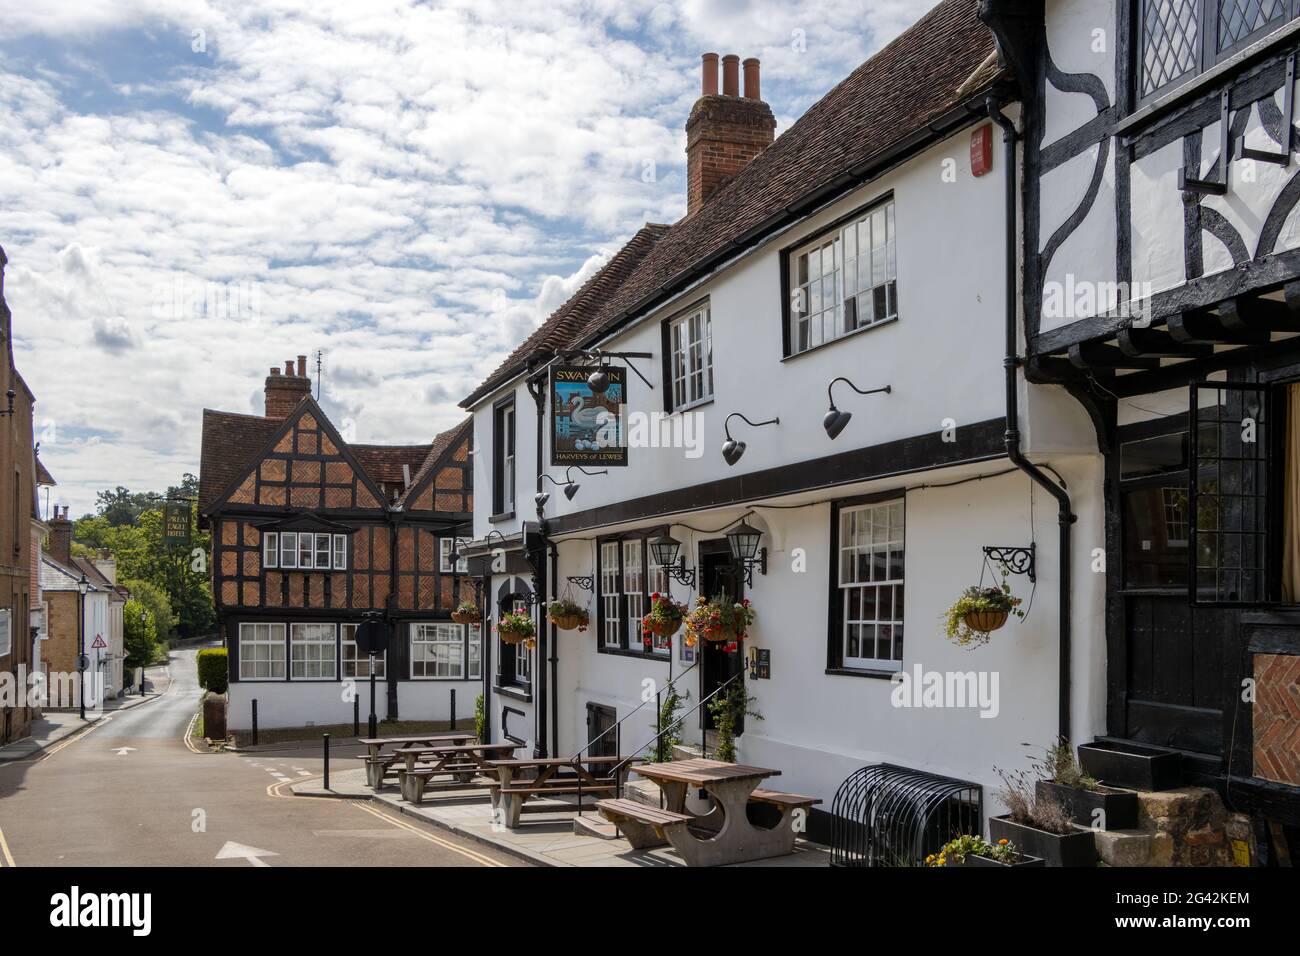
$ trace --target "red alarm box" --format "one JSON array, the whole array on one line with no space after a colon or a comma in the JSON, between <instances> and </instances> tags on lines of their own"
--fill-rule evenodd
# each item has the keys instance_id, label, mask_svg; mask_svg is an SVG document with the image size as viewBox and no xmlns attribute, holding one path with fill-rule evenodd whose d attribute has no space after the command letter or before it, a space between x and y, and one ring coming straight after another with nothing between
<instances>
[{"instance_id":1,"label":"red alarm box","mask_svg":"<svg viewBox=\"0 0 1300 956\"><path fill-rule=\"evenodd\" d=\"M992 170L993 144L993 128L991 124L986 124L972 132L970 146L970 159L972 175L979 178Z\"/></svg>"}]
</instances>

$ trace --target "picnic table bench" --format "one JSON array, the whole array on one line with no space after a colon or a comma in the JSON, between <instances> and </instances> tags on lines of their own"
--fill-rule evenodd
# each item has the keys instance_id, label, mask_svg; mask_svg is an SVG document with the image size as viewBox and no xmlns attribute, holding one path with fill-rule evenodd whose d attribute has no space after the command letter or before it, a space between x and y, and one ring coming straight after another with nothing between
<instances>
[{"instance_id":1,"label":"picnic table bench","mask_svg":"<svg viewBox=\"0 0 1300 956\"><path fill-rule=\"evenodd\" d=\"M477 739L475 733L454 732L450 733L432 733L423 735L385 738L360 738L358 742L366 746L369 753L358 758L365 762L368 785L375 790L381 789L385 777L394 773L393 765L401 758L396 749L384 752L385 747L397 748L464 744Z\"/></svg>"},{"instance_id":2,"label":"picnic table bench","mask_svg":"<svg viewBox=\"0 0 1300 956\"><path fill-rule=\"evenodd\" d=\"M502 824L511 829L518 825L523 806L528 800L545 795L572 794L603 793L616 793L619 787L619 778L613 775L596 776L592 768L612 767L623 762L623 757L610 756L606 757L509 759L487 761L497 774L499 780L489 785L492 805ZM571 774L560 773L566 769L573 770Z\"/></svg>"},{"instance_id":3,"label":"picnic table bench","mask_svg":"<svg viewBox=\"0 0 1300 956\"><path fill-rule=\"evenodd\" d=\"M468 784L475 775L495 776L495 770L491 765L491 760L508 758L520 745L511 743L467 744L430 748L404 749L397 751L405 759L405 765L397 770L402 798L413 804L421 804L427 784L434 776L451 775L462 784Z\"/></svg>"},{"instance_id":4,"label":"picnic table bench","mask_svg":"<svg viewBox=\"0 0 1300 956\"><path fill-rule=\"evenodd\" d=\"M780 771L699 758L685 761L638 765L635 772L658 783L665 797L665 809L647 807L629 800L599 800L596 807L607 819L616 824L635 849L640 849L669 843L689 866L715 866L785 855L793 852L796 835L794 814L822 801L818 798L763 789L758 786L765 779L779 775ZM692 815L684 809L688 788L701 787L710 797L710 809L703 815ZM770 827L754 824L748 811L751 804L774 807L780 812L776 823Z\"/></svg>"}]
</instances>

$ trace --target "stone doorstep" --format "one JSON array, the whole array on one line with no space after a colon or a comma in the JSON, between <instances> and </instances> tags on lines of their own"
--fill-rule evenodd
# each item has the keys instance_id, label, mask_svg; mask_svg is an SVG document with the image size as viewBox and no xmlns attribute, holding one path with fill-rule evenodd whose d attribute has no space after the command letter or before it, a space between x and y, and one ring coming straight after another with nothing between
<instances>
[{"instance_id":1,"label":"stone doorstep","mask_svg":"<svg viewBox=\"0 0 1300 956\"><path fill-rule=\"evenodd\" d=\"M609 841L618 839L619 835L617 827L607 821L597 813L589 815L585 813L581 816L575 816L573 823L573 832L577 835Z\"/></svg>"},{"instance_id":2,"label":"stone doorstep","mask_svg":"<svg viewBox=\"0 0 1300 956\"><path fill-rule=\"evenodd\" d=\"M1152 854L1154 835L1147 830L1096 830L1094 834L1094 842L1099 856L1103 862L1112 867L1138 867L1147 865Z\"/></svg>"}]
</instances>

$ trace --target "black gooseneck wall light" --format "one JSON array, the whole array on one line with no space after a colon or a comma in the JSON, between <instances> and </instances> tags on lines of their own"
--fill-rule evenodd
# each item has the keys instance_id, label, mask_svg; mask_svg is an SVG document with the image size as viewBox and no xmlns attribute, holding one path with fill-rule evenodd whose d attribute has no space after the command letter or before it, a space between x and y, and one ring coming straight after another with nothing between
<instances>
[{"instance_id":1,"label":"black gooseneck wall light","mask_svg":"<svg viewBox=\"0 0 1300 956\"><path fill-rule=\"evenodd\" d=\"M833 440L841 433L851 418L851 413L840 410L835 405L832 394L833 386L840 381L849 385L857 394L866 395L878 393L890 393L892 390L890 385L872 389L862 389L857 386L849 379L841 376L834 379L827 385L829 408L823 420L823 426L829 438Z\"/></svg>"},{"instance_id":2,"label":"black gooseneck wall light","mask_svg":"<svg viewBox=\"0 0 1300 956\"><path fill-rule=\"evenodd\" d=\"M722 448L722 455L729 466L734 466L744 454L747 446L745 442L734 439L730 432L729 424L732 418L739 418L751 426L758 427L769 425L779 425L780 421L779 416L769 420L757 422L752 421L740 412L733 412L724 420L724 432L727 438Z\"/></svg>"}]
</instances>

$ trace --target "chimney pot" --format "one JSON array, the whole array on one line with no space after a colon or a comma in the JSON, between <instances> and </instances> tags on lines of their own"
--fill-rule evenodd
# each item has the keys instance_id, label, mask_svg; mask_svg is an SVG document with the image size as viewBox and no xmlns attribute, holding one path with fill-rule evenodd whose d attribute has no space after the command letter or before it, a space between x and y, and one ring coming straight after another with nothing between
<instances>
[{"instance_id":1,"label":"chimney pot","mask_svg":"<svg viewBox=\"0 0 1300 956\"><path fill-rule=\"evenodd\" d=\"M718 75L719 55L715 53L705 53L702 57L702 96L716 95L718 91Z\"/></svg>"},{"instance_id":2,"label":"chimney pot","mask_svg":"<svg viewBox=\"0 0 1300 956\"><path fill-rule=\"evenodd\" d=\"M299 355L297 358L297 372L299 377L307 377L307 372L306 363L307 359L305 355Z\"/></svg>"},{"instance_id":3,"label":"chimney pot","mask_svg":"<svg viewBox=\"0 0 1300 956\"><path fill-rule=\"evenodd\" d=\"M750 99L761 100L760 89L760 61L756 58L749 58L743 61L744 75L744 97Z\"/></svg>"},{"instance_id":4,"label":"chimney pot","mask_svg":"<svg viewBox=\"0 0 1300 956\"><path fill-rule=\"evenodd\" d=\"M271 376L280 376L280 370L278 366L270 368L269 372Z\"/></svg>"},{"instance_id":5,"label":"chimney pot","mask_svg":"<svg viewBox=\"0 0 1300 956\"><path fill-rule=\"evenodd\" d=\"M284 375L293 377L294 373L294 364L293 360L288 360L285 364Z\"/></svg>"},{"instance_id":6,"label":"chimney pot","mask_svg":"<svg viewBox=\"0 0 1300 956\"><path fill-rule=\"evenodd\" d=\"M739 96L739 57L733 53L722 57L723 72L723 95L730 96Z\"/></svg>"}]
</instances>

